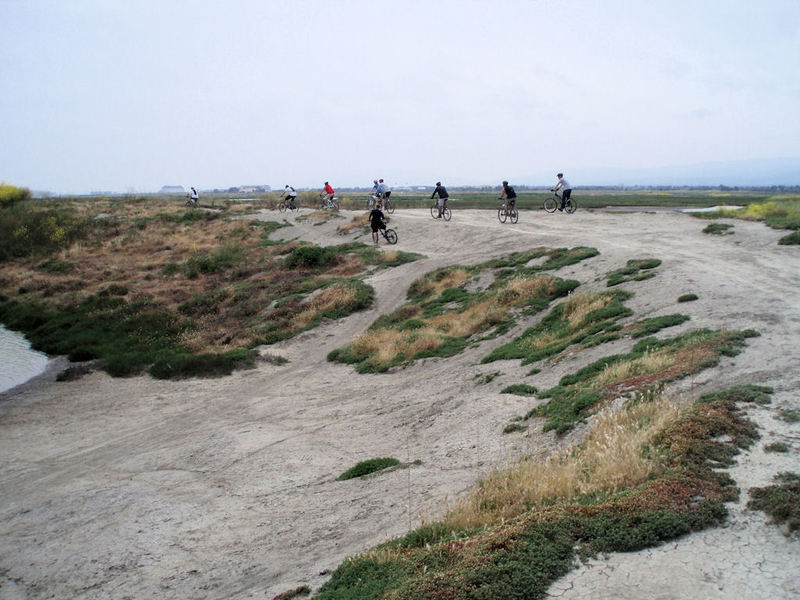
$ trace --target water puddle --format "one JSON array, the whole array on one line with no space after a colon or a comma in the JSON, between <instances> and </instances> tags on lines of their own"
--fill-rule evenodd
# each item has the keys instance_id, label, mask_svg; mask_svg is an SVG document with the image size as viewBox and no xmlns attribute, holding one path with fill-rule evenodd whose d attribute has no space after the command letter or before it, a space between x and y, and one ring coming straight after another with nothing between
<instances>
[{"instance_id":1,"label":"water puddle","mask_svg":"<svg viewBox=\"0 0 800 600\"><path fill-rule=\"evenodd\" d=\"M30 344L22 334L7 329L0 324L0 392L13 388L44 372L49 360L46 355L31 348Z\"/></svg>"}]
</instances>

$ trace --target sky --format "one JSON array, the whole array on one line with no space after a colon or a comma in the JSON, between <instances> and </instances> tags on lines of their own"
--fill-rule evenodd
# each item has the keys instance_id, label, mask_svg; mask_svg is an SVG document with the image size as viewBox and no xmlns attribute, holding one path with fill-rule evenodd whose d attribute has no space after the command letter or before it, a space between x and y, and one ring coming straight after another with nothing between
<instances>
[{"instance_id":1,"label":"sky","mask_svg":"<svg viewBox=\"0 0 800 600\"><path fill-rule=\"evenodd\" d=\"M327 180L335 187L368 186L379 176L396 186L441 181L451 184L552 183L558 170L579 181L582 174L629 169L653 169L710 162L800 157L800 0L314 0L115 0L0 0L0 179L15 185L62 194L97 191L150 192L168 184L207 189L244 185L319 187Z\"/></svg>"}]
</instances>

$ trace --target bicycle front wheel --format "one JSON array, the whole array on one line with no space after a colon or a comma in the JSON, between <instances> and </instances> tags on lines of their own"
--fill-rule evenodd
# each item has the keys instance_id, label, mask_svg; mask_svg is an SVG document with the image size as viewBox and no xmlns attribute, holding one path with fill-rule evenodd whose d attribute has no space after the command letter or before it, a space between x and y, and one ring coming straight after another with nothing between
<instances>
[{"instance_id":1,"label":"bicycle front wheel","mask_svg":"<svg viewBox=\"0 0 800 600\"><path fill-rule=\"evenodd\" d=\"M498 209L497 216L500 223L505 223L507 218L507 215L505 210L502 206Z\"/></svg>"},{"instance_id":2,"label":"bicycle front wheel","mask_svg":"<svg viewBox=\"0 0 800 600\"><path fill-rule=\"evenodd\" d=\"M509 218L510 216L511 223L515 224L518 222L519 214L516 208L512 208L511 210L510 208L510 213Z\"/></svg>"},{"instance_id":3,"label":"bicycle front wheel","mask_svg":"<svg viewBox=\"0 0 800 600\"><path fill-rule=\"evenodd\" d=\"M444 220L449 221L451 218L451 212L449 208L445 206L442 211L442 216Z\"/></svg>"},{"instance_id":4,"label":"bicycle front wheel","mask_svg":"<svg viewBox=\"0 0 800 600\"><path fill-rule=\"evenodd\" d=\"M433 218L437 218L439 214L437 204L435 204L431 206L431 215Z\"/></svg>"},{"instance_id":5,"label":"bicycle front wheel","mask_svg":"<svg viewBox=\"0 0 800 600\"><path fill-rule=\"evenodd\" d=\"M286 204L284 202L280 202L278 205L278 208L280 212L285 212L287 207L286 208Z\"/></svg>"},{"instance_id":6,"label":"bicycle front wheel","mask_svg":"<svg viewBox=\"0 0 800 600\"><path fill-rule=\"evenodd\" d=\"M548 197L544 202L544 208L546 212L551 213L555 212L557 205L557 201L555 197Z\"/></svg>"},{"instance_id":7,"label":"bicycle front wheel","mask_svg":"<svg viewBox=\"0 0 800 600\"><path fill-rule=\"evenodd\" d=\"M575 200L571 198L568 198L565 205L565 211L570 214L574 213L577 208L577 204Z\"/></svg>"},{"instance_id":8,"label":"bicycle front wheel","mask_svg":"<svg viewBox=\"0 0 800 600\"><path fill-rule=\"evenodd\" d=\"M394 213L395 209L395 207L393 203L388 199L386 199L385 202L385 209L387 213L392 214Z\"/></svg>"},{"instance_id":9,"label":"bicycle front wheel","mask_svg":"<svg viewBox=\"0 0 800 600\"><path fill-rule=\"evenodd\" d=\"M397 243L398 239L396 231L393 229L388 229L384 231L384 236L388 243L393 245Z\"/></svg>"}]
</instances>

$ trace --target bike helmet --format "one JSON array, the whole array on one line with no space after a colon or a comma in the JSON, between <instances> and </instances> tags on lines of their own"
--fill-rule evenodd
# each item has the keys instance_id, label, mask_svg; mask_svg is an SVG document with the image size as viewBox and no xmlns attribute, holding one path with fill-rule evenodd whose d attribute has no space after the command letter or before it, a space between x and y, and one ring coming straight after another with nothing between
<instances>
[{"instance_id":1,"label":"bike helmet","mask_svg":"<svg viewBox=\"0 0 800 600\"><path fill-rule=\"evenodd\" d=\"M508 185L508 181L503 181L502 184L503 186L507 186Z\"/></svg>"},{"instance_id":2,"label":"bike helmet","mask_svg":"<svg viewBox=\"0 0 800 600\"><path fill-rule=\"evenodd\" d=\"M439 182L438 180L435 185L438 186L442 185L441 184L440 180Z\"/></svg>"}]
</instances>

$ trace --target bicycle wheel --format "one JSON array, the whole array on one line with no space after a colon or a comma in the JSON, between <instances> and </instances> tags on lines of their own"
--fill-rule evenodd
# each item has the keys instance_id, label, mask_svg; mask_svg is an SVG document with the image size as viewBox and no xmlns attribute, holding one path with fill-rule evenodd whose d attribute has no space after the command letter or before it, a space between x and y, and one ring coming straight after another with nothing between
<instances>
[{"instance_id":1,"label":"bicycle wheel","mask_svg":"<svg viewBox=\"0 0 800 600\"><path fill-rule=\"evenodd\" d=\"M515 224L518 222L519 214L517 210L517 209L512 207L510 210L510 215L509 215L511 222L511 223Z\"/></svg>"},{"instance_id":2,"label":"bicycle wheel","mask_svg":"<svg viewBox=\"0 0 800 600\"><path fill-rule=\"evenodd\" d=\"M501 208L498 208L497 216L500 223L505 223L508 215L506 213L503 206L499 207Z\"/></svg>"},{"instance_id":3,"label":"bicycle wheel","mask_svg":"<svg viewBox=\"0 0 800 600\"><path fill-rule=\"evenodd\" d=\"M571 198L568 198L565 204L565 211L570 214L574 213L577 208L577 204L575 200L570 197Z\"/></svg>"},{"instance_id":4,"label":"bicycle wheel","mask_svg":"<svg viewBox=\"0 0 800 600\"><path fill-rule=\"evenodd\" d=\"M278 205L278 208L280 212L285 212L287 207L286 206L285 202L281 201Z\"/></svg>"},{"instance_id":5,"label":"bicycle wheel","mask_svg":"<svg viewBox=\"0 0 800 600\"><path fill-rule=\"evenodd\" d=\"M386 229L383 233L384 238L386 239L389 244L396 244L398 239L396 231L393 229Z\"/></svg>"},{"instance_id":6,"label":"bicycle wheel","mask_svg":"<svg viewBox=\"0 0 800 600\"><path fill-rule=\"evenodd\" d=\"M437 204L435 204L431 206L431 215L433 218L437 218L439 214Z\"/></svg>"},{"instance_id":7,"label":"bicycle wheel","mask_svg":"<svg viewBox=\"0 0 800 600\"><path fill-rule=\"evenodd\" d=\"M334 199L333 198L330 202L330 206L333 210L337 211L339 210L339 206L338 202Z\"/></svg>"},{"instance_id":8,"label":"bicycle wheel","mask_svg":"<svg viewBox=\"0 0 800 600\"><path fill-rule=\"evenodd\" d=\"M544 209L549 213L554 213L558 205L555 197L548 197L544 202Z\"/></svg>"},{"instance_id":9,"label":"bicycle wheel","mask_svg":"<svg viewBox=\"0 0 800 600\"><path fill-rule=\"evenodd\" d=\"M387 198L385 201L385 211L390 214L393 214L395 210L395 207L391 200Z\"/></svg>"},{"instance_id":10,"label":"bicycle wheel","mask_svg":"<svg viewBox=\"0 0 800 600\"><path fill-rule=\"evenodd\" d=\"M443 209L442 214L442 218L443 216L444 220L449 221L451 218L451 212L449 208L445 206Z\"/></svg>"}]
</instances>

